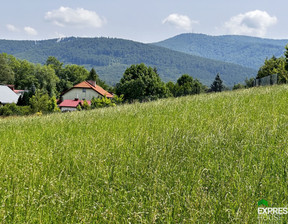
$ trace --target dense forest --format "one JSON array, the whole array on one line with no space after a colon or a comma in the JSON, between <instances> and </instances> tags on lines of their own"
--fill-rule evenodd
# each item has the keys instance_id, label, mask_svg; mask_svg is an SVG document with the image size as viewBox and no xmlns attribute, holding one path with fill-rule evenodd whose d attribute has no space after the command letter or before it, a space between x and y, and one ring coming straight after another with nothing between
<instances>
[{"instance_id":1,"label":"dense forest","mask_svg":"<svg viewBox=\"0 0 288 224\"><path fill-rule=\"evenodd\" d=\"M259 69L265 59L274 56L278 57L283 55L285 45L288 44L288 40L281 40L265 39L253 37L232 35L220 36L212 36L201 34L193 34L190 33L186 34L182 34L166 40L156 43L154 45L165 47L173 50L203 57L237 64L255 69Z\"/></svg>"},{"instance_id":2,"label":"dense forest","mask_svg":"<svg viewBox=\"0 0 288 224\"><path fill-rule=\"evenodd\" d=\"M157 67L161 79L166 82L171 81L175 81L183 74L188 74L196 78L206 85L210 85L214 78L216 73L220 73L225 85L232 86L236 83L241 82L247 78L253 77L257 74L256 70L238 65L204 58L178 52L150 44L145 44L122 39L108 38L79 38L71 37L67 38L39 41L22 41L0 40L0 53L4 52L13 55L18 58L27 60L34 63L44 64L49 56L54 56L66 65L71 64L81 65L90 70L93 66L101 78L109 84L114 85L119 81L125 71L130 65L143 63L152 67Z\"/></svg>"}]
</instances>

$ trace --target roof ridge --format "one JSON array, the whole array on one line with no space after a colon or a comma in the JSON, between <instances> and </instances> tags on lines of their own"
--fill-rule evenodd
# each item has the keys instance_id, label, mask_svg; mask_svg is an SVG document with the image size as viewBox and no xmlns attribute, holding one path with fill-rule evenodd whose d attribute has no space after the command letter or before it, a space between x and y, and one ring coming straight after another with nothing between
<instances>
[{"instance_id":1,"label":"roof ridge","mask_svg":"<svg viewBox=\"0 0 288 224\"><path fill-rule=\"evenodd\" d=\"M102 96L105 96L111 98L114 96L106 90L100 86L96 84L94 85L96 86L94 86L86 80L83 81L75 85L66 91L61 94L62 95L63 95L69 91L74 88L87 88L92 89ZM85 85L86 86L81 86L81 85Z\"/></svg>"}]
</instances>

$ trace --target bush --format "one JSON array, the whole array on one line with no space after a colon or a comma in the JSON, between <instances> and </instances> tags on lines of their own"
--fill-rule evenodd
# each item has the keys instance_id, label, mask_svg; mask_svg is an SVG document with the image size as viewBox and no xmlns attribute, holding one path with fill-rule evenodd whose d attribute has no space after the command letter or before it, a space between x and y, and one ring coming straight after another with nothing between
<instances>
[{"instance_id":1,"label":"bush","mask_svg":"<svg viewBox=\"0 0 288 224\"><path fill-rule=\"evenodd\" d=\"M110 99L105 96L101 98L93 98L91 101L91 107L92 109L97 108L101 108L105 107L116 106L116 104ZM121 101L119 98L118 101ZM123 101L123 97L122 95L122 99Z\"/></svg>"},{"instance_id":2,"label":"bush","mask_svg":"<svg viewBox=\"0 0 288 224\"><path fill-rule=\"evenodd\" d=\"M48 105L48 111L51 112L59 112L61 111L58 106L57 103L56 97L54 96L50 98Z\"/></svg>"},{"instance_id":3,"label":"bush","mask_svg":"<svg viewBox=\"0 0 288 224\"><path fill-rule=\"evenodd\" d=\"M233 90L241 89L245 88L245 86L239 83L237 84L235 84L232 89Z\"/></svg>"},{"instance_id":4,"label":"bush","mask_svg":"<svg viewBox=\"0 0 288 224\"><path fill-rule=\"evenodd\" d=\"M124 95L122 94L119 96L115 94L112 99L112 102L116 104L116 105L121 104L123 103L124 99Z\"/></svg>"},{"instance_id":5,"label":"bush","mask_svg":"<svg viewBox=\"0 0 288 224\"><path fill-rule=\"evenodd\" d=\"M0 107L0 116L9 116L16 115L20 116L23 115L27 115L31 114L31 107L29 106L18 106L14 103L10 104L9 104L2 106L4 107Z\"/></svg>"},{"instance_id":6,"label":"bush","mask_svg":"<svg viewBox=\"0 0 288 224\"><path fill-rule=\"evenodd\" d=\"M82 106L83 110L87 110L91 109L90 105L88 104L87 100L84 100L83 105Z\"/></svg>"}]
</instances>

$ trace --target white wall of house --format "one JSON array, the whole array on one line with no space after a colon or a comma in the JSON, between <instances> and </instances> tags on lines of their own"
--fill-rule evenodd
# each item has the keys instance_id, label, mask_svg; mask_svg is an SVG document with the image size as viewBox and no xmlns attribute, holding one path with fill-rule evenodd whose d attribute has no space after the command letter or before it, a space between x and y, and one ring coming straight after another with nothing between
<instances>
[{"instance_id":1,"label":"white wall of house","mask_svg":"<svg viewBox=\"0 0 288 224\"><path fill-rule=\"evenodd\" d=\"M61 112L68 112L77 111L77 108L67 107L61 107Z\"/></svg>"},{"instance_id":2,"label":"white wall of house","mask_svg":"<svg viewBox=\"0 0 288 224\"><path fill-rule=\"evenodd\" d=\"M91 89L74 88L72 89L63 95L62 94L63 100L67 100L68 99L72 100L78 97L79 100L90 100L94 97L95 98L99 97L99 94L95 91Z\"/></svg>"}]
</instances>

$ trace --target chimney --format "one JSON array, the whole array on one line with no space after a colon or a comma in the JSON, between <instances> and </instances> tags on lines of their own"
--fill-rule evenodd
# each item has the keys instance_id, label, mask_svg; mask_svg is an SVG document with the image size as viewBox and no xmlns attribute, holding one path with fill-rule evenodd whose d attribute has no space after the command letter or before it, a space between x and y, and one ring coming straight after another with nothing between
<instances>
[{"instance_id":1,"label":"chimney","mask_svg":"<svg viewBox=\"0 0 288 224\"><path fill-rule=\"evenodd\" d=\"M77 96L74 100L74 101L78 101L79 100L78 93Z\"/></svg>"},{"instance_id":2,"label":"chimney","mask_svg":"<svg viewBox=\"0 0 288 224\"><path fill-rule=\"evenodd\" d=\"M92 80L88 80L87 82L93 86L96 87L96 81Z\"/></svg>"},{"instance_id":3,"label":"chimney","mask_svg":"<svg viewBox=\"0 0 288 224\"><path fill-rule=\"evenodd\" d=\"M7 85L13 92L15 90L14 85Z\"/></svg>"}]
</instances>

